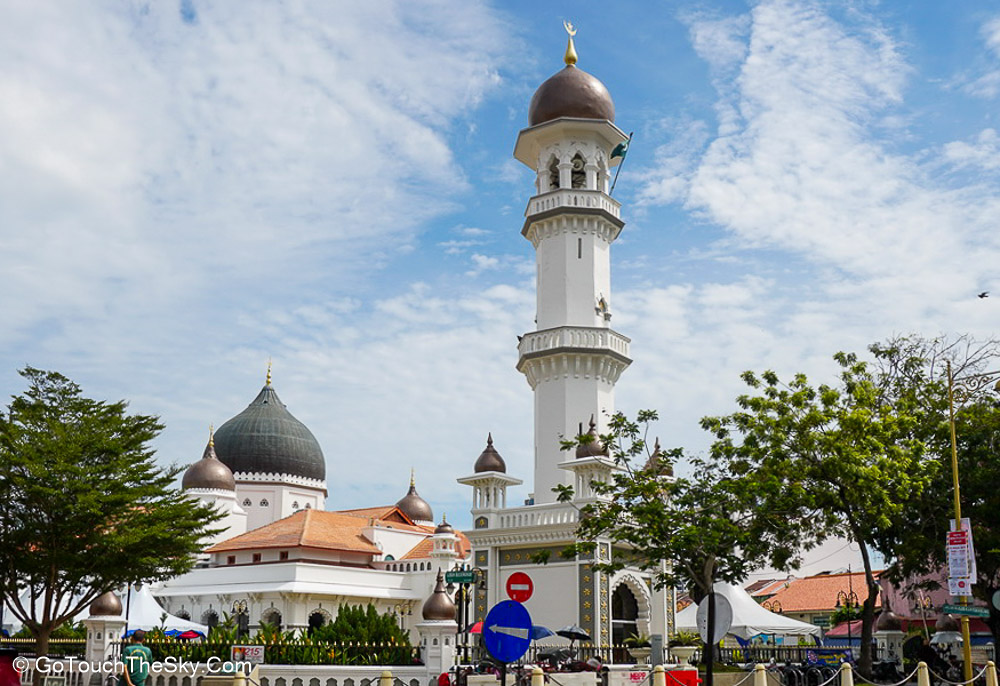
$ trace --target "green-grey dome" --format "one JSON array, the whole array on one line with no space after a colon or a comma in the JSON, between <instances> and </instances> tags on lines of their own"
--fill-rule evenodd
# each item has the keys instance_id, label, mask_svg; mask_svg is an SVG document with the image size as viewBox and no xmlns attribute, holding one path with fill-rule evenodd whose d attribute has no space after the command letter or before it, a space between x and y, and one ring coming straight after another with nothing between
<instances>
[{"instance_id":1,"label":"green-grey dome","mask_svg":"<svg viewBox=\"0 0 1000 686\"><path fill-rule=\"evenodd\" d=\"M235 474L241 473L287 475L325 481L326 462L319 444L310 430L289 412L268 382L245 410L225 423L215 432L214 445L217 456Z\"/></svg>"}]
</instances>

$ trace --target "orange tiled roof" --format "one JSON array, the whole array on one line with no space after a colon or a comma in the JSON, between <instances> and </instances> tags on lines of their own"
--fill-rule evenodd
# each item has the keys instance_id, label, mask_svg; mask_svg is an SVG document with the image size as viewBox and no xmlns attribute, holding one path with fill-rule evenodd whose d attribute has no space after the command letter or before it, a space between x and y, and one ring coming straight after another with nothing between
<instances>
[{"instance_id":1,"label":"orange tiled roof","mask_svg":"<svg viewBox=\"0 0 1000 686\"><path fill-rule=\"evenodd\" d=\"M219 543L205 551L210 553L261 548L290 547L307 547L323 549L380 554L380 550L361 535L369 520L360 517L311 509L299 511L288 517Z\"/></svg>"},{"instance_id":2,"label":"orange tiled roof","mask_svg":"<svg viewBox=\"0 0 1000 686\"><path fill-rule=\"evenodd\" d=\"M788 587L774 593L771 600L779 602L783 613L810 612L832 612L836 606L838 593L842 591L846 594L853 588L859 603L863 603L868 595L864 573L843 573L814 576L790 580ZM875 574L876 580L881 573L880 569ZM876 599L876 608L880 606L880 601Z\"/></svg>"},{"instance_id":3,"label":"orange tiled roof","mask_svg":"<svg viewBox=\"0 0 1000 686\"><path fill-rule=\"evenodd\" d=\"M340 514L369 518L373 517L377 519L388 521L398 521L412 525L416 524L402 510L394 505L366 508L359 508L335 511Z\"/></svg>"},{"instance_id":4,"label":"orange tiled roof","mask_svg":"<svg viewBox=\"0 0 1000 686\"><path fill-rule=\"evenodd\" d=\"M419 543L402 557L400 559L404 560L417 559L428 559L433 549L433 540L428 537ZM463 532L456 531L459 540L457 546L460 557L464 558L468 556L471 547L468 539Z\"/></svg>"}]
</instances>

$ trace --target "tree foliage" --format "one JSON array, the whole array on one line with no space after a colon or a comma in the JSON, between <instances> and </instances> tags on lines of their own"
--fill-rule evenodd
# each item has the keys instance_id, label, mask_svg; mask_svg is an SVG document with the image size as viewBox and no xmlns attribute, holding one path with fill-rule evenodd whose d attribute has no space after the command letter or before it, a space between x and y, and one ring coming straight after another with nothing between
<instances>
[{"instance_id":1,"label":"tree foliage","mask_svg":"<svg viewBox=\"0 0 1000 686\"><path fill-rule=\"evenodd\" d=\"M965 336L956 339L908 337L895 339L872 347L883 368L896 371L901 384L917 387L936 417L926 425L926 440L931 449L929 458L936 462L938 475L919 500L911 501L898 520L899 553L886 572L886 577L911 589L939 587L946 574L945 534L950 528L954 514L950 435L948 417L946 364L950 364L956 387L955 430L959 471L962 515L971 520L975 542L978 575L972 592L989 606L990 615L987 621L995 640L1000 640L1000 611L990 602L993 594L1000 590L1000 467L1000 403L995 384L1000 363L1000 343L994 340L978 341Z\"/></svg>"},{"instance_id":2,"label":"tree foliage","mask_svg":"<svg viewBox=\"0 0 1000 686\"><path fill-rule=\"evenodd\" d=\"M762 473L779 484L761 494L759 506L771 511L786 511L789 521L811 522L818 537L839 536L855 542L860 550L869 593L863 603L860 666L864 673L870 673L872 636L878 587L872 568L873 550L891 559L899 552L899 521L910 504L928 489L938 470L935 460L927 459L929 427L938 420L920 393L926 389L901 382L901 378L859 360L855 354L839 353L833 357L841 368L837 384L813 386L802 373L785 383L773 372L743 374L743 380L752 391L736 399L740 410L728 416L703 419L702 425L716 437L710 452L716 467L739 479ZM780 499L772 501L772 493L780 494Z\"/></svg>"},{"instance_id":3,"label":"tree foliage","mask_svg":"<svg viewBox=\"0 0 1000 686\"><path fill-rule=\"evenodd\" d=\"M9 607L36 639L37 654L45 654L52 630L85 609L99 594L134 583L167 579L191 569L200 541L219 517L214 510L185 497L172 486L179 469L163 469L155 463L149 443L162 428L155 417L128 413L125 401L112 403L84 398L78 385L60 374L27 367L19 373L28 381L28 390L12 399L5 417L0 412L0 498L6 507L0 531L0 590Z\"/></svg>"},{"instance_id":4,"label":"tree foliage","mask_svg":"<svg viewBox=\"0 0 1000 686\"><path fill-rule=\"evenodd\" d=\"M696 600L709 596L709 632L714 630L714 610L711 593L715 582L739 583L754 569L767 563L783 568L797 565L801 549L808 547L812 539L810 528L785 519L783 510L759 507L764 498L771 503L781 503L780 482L764 474L729 475L697 457L688 458L695 469L689 478L667 476L667 467L685 457L682 449L654 453L648 458L646 436L649 424L657 418L655 411L642 411L634 422L619 413L610 418L608 434L600 436L617 468L608 482L595 482L590 485L597 498L581 507L577 536L580 541L566 553L592 553L600 543L611 543L611 558L595 562L595 569L611 573L629 566L651 573L656 587L687 586ZM575 494L569 486L556 487L559 501L572 502ZM563 445L567 449L593 439L585 434ZM704 645L704 654L710 656L712 645ZM708 684L712 682L712 669L708 670Z\"/></svg>"},{"instance_id":5,"label":"tree foliage","mask_svg":"<svg viewBox=\"0 0 1000 686\"><path fill-rule=\"evenodd\" d=\"M334 621L314 630L311 637L315 640L337 643L352 643L366 645L389 645L410 646L408 633L401 629L395 616L390 614L380 614L372 603L365 607L360 605L341 605Z\"/></svg>"}]
</instances>

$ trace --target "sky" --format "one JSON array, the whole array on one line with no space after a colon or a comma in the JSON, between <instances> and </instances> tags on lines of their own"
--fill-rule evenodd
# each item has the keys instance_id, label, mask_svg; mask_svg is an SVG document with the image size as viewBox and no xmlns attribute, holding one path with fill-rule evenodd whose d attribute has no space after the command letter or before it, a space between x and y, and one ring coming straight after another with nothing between
<instances>
[{"instance_id":1,"label":"sky","mask_svg":"<svg viewBox=\"0 0 1000 686\"><path fill-rule=\"evenodd\" d=\"M562 66L566 19L577 27L578 66L603 80L615 100L618 127L635 135L615 191L627 225L612 250L614 328L632 339L633 363L616 386L618 410L656 409L661 443L699 453L710 444L698 419L733 412L743 370L804 373L817 382L834 380L833 355L902 334L993 336L1000 304L1000 120L1000 3L842 0L544 2L127 0L82 2L0 0L0 298L0 396L25 390L17 371L26 365L63 372L94 398L128 399L132 411L158 415L167 426L155 444L161 463L185 465L201 457L210 430L242 410L260 390L271 359L275 389L290 411L313 431L327 456L330 509L388 504L405 495L412 467L420 494L458 526L468 526L471 492L454 480L470 473L490 431L511 475L532 479L532 396L516 366L516 336L534 328L534 254L520 230L534 175L511 157L533 90Z\"/></svg>"}]
</instances>

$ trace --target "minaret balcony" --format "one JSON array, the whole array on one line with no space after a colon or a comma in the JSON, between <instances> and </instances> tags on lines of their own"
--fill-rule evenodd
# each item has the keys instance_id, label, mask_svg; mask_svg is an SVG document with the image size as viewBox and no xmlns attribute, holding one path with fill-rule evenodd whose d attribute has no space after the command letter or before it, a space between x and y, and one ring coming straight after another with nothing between
<instances>
[{"instance_id":1,"label":"minaret balcony","mask_svg":"<svg viewBox=\"0 0 1000 686\"><path fill-rule=\"evenodd\" d=\"M601 210L620 220L620 213L621 203L602 192L597 190L573 189L558 189L532 197L529 201L524 216L529 218L535 215L559 209L572 210L578 209Z\"/></svg>"},{"instance_id":2,"label":"minaret balcony","mask_svg":"<svg viewBox=\"0 0 1000 686\"><path fill-rule=\"evenodd\" d=\"M607 352L630 361L629 352L630 339L608 328L592 327L559 327L528 333L522 336L518 346L519 359L524 359L559 352L579 351L584 352Z\"/></svg>"}]
</instances>

